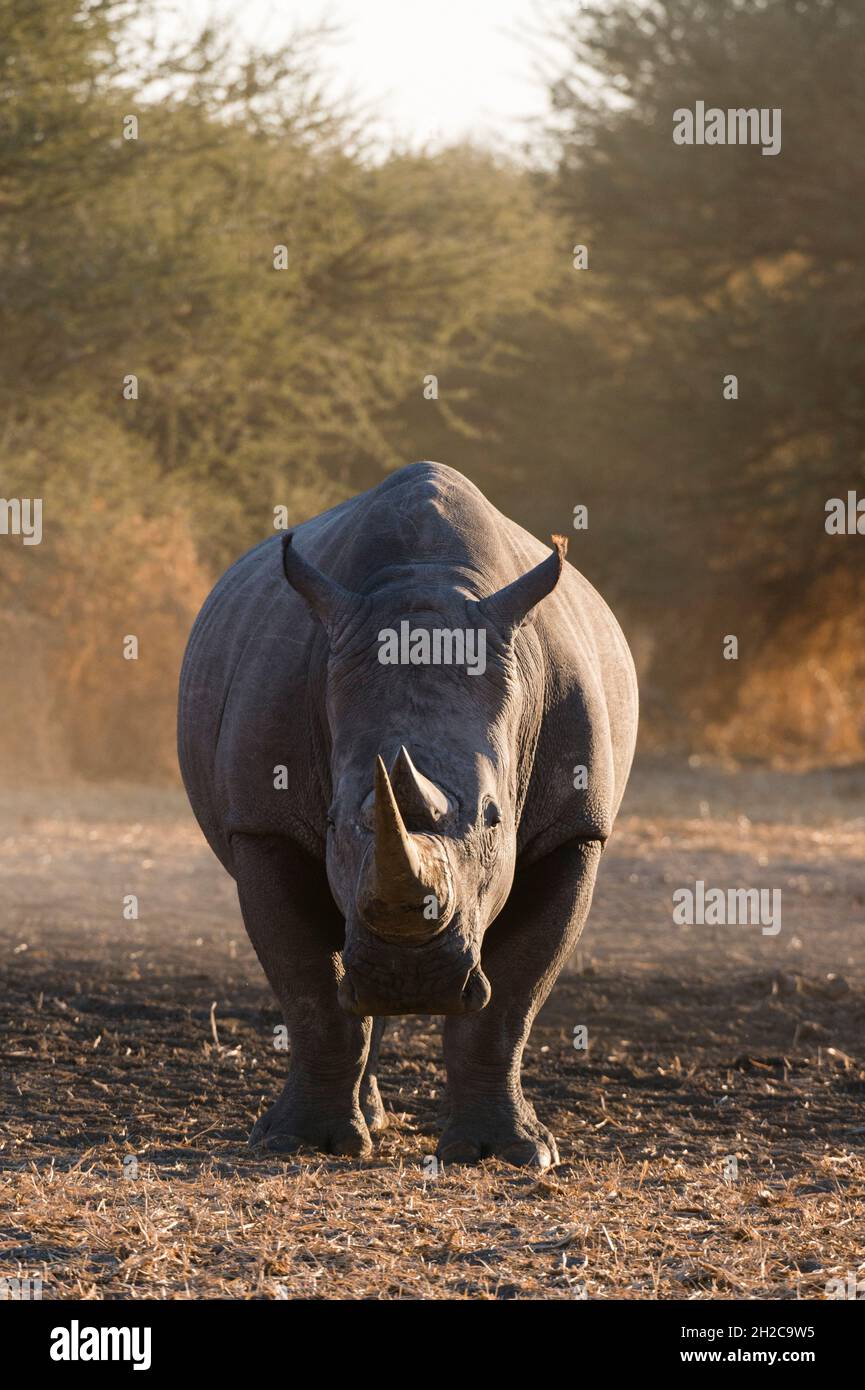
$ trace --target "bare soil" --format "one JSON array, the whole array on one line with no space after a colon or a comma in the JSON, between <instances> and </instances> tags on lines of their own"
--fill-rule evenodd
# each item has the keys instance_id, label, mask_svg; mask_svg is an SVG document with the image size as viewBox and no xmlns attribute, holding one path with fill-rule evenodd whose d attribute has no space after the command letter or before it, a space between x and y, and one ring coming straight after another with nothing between
<instances>
[{"instance_id":1,"label":"bare soil","mask_svg":"<svg viewBox=\"0 0 865 1390\"><path fill-rule=\"evenodd\" d=\"M865 1273L865 769L797 774L640 763L603 864L592 914L579 951L536 1024L525 1062L525 1089L559 1139L562 1165L544 1175L499 1164L431 1172L444 1079L436 1019L393 1020L385 1038L379 1084L391 1119L370 1162L252 1156L245 1144L255 1117L280 1089L286 1057L273 1046L278 1013L240 922L234 888L201 839L180 792L122 788L10 791L0 801L0 1013L4 1095L0 1128L0 1275L43 1276L43 1298L809 1299L826 1297L827 1281ZM672 922L672 892L701 878L708 886L781 888L782 930L770 937L757 926L677 927ZM139 895L139 920L122 917L127 894ZM588 1050L572 1046L578 1025L588 1028Z\"/></svg>"}]
</instances>

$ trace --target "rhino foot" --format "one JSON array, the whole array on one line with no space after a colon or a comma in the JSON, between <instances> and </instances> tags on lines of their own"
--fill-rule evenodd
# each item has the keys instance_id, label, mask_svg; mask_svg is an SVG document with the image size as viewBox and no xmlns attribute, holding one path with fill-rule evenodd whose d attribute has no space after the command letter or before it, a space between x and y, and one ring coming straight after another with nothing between
<instances>
[{"instance_id":1,"label":"rhino foot","mask_svg":"<svg viewBox=\"0 0 865 1390\"><path fill-rule=\"evenodd\" d=\"M372 1146L369 1131L363 1114L342 1111L330 1113L323 1107L304 1105L295 1100L287 1100L283 1095L257 1120L249 1139L250 1146L263 1153L290 1154L305 1149L312 1149L329 1154L366 1158L372 1153Z\"/></svg>"},{"instance_id":2,"label":"rhino foot","mask_svg":"<svg viewBox=\"0 0 865 1390\"><path fill-rule=\"evenodd\" d=\"M495 1157L515 1166L529 1166L544 1169L558 1164L560 1160L554 1136L528 1109L518 1117L489 1115L479 1112L462 1118L454 1116L450 1118L438 1145L437 1156L443 1163L475 1163L486 1158Z\"/></svg>"}]
</instances>

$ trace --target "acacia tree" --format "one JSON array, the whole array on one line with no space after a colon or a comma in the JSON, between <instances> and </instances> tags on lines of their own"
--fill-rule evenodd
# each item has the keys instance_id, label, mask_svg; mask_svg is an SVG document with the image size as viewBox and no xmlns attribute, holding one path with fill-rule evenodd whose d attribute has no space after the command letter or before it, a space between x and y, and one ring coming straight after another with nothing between
<instances>
[{"instance_id":1,"label":"acacia tree","mask_svg":"<svg viewBox=\"0 0 865 1390\"><path fill-rule=\"evenodd\" d=\"M645 519L633 564L647 598L671 615L671 628L705 604L733 617L755 642L833 585L840 604L851 591L845 577L862 566L857 548L824 534L824 503L862 484L865 447L865 273L861 256L863 168L865 9L849 0L619 0L562 7L557 33L569 56L552 86L547 144L555 170L555 195L578 240L591 243L594 292L605 304L617 368L593 404L604 412L615 487L625 479ZM690 146L673 143L674 111L697 103L719 108L781 108L781 153L764 157L758 145ZM719 673L699 644L688 666L697 681L710 668L718 702L732 698L731 672ZM738 377L738 400L724 400L722 382L729 373Z\"/></svg>"},{"instance_id":2,"label":"acacia tree","mask_svg":"<svg viewBox=\"0 0 865 1390\"><path fill-rule=\"evenodd\" d=\"M206 30L184 46L161 45L158 10L109 0L0 0L0 398L5 494L45 498L46 536L35 557L4 547L0 578L18 620L37 625L57 695L51 717L67 728L79 767L139 771L143 749L162 770L174 759L166 740L174 697L171 678L203 583L273 527L273 507L285 504L291 523L321 510L350 489L378 481L384 469L426 452L422 434L408 442L399 422L404 402L421 397L424 379L495 357L495 318L532 301L538 257L528 182L469 149L438 156L372 153L356 120L324 99L319 89L321 35L296 35L277 53L243 50L221 33ZM133 622L158 641L162 696L140 678L133 700L131 662L118 675L115 626ZM135 728L124 749L106 742L106 730L131 719Z\"/></svg>"},{"instance_id":3,"label":"acacia tree","mask_svg":"<svg viewBox=\"0 0 865 1390\"><path fill-rule=\"evenodd\" d=\"M583 5L562 19L572 65L553 87L559 199L576 226L589 226L606 291L634 327L634 404L658 402L682 427L645 448L666 477L676 479L687 507L689 498L751 534L759 527L761 560L786 582L807 551L810 573L845 559L840 549L819 544L823 501L832 490L860 479L865 427L865 274L860 253L863 207L851 194L863 175L865 10L845 0L740 0L721 6L698 0ZM759 147L685 147L672 143L673 111L700 101L719 108L764 107L782 109L782 150L776 157L762 157ZM739 376L739 401L727 409L719 387L725 373ZM744 559L744 547L732 547L731 564Z\"/></svg>"}]
</instances>

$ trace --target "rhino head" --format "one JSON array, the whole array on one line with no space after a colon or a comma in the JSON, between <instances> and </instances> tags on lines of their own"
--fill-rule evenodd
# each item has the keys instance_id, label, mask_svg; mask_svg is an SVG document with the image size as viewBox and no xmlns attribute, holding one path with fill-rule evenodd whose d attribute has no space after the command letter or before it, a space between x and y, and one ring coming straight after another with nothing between
<instances>
[{"instance_id":1,"label":"rhino head","mask_svg":"<svg viewBox=\"0 0 865 1390\"><path fill-rule=\"evenodd\" d=\"M304 560L287 535L282 553L286 577L325 628L329 641L326 704L331 743L332 801L328 812L326 862L331 891L346 921L339 1000L347 1011L361 1015L465 1013L483 1009L492 993L481 964L483 934L505 904L512 885L526 768L540 726L543 681L537 642L515 640L535 606L557 585L567 542L555 536L553 554L512 583L480 601L458 583L435 588L412 572L400 574L371 594L353 594ZM472 674L459 665L383 665L379 659L382 632L397 630L408 617L412 632L471 631L484 638L485 668Z\"/></svg>"}]
</instances>

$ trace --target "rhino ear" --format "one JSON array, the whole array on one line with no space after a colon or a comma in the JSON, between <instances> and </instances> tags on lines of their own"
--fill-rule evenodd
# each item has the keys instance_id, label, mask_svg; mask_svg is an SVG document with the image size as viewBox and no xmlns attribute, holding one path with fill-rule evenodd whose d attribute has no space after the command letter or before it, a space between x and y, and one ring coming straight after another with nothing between
<instances>
[{"instance_id":1,"label":"rhino ear","mask_svg":"<svg viewBox=\"0 0 865 1390\"><path fill-rule=\"evenodd\" d=\"M508 636L515 632L529 616L536 605L556 587L563 569L567 547L567 538L554 534L551 539L554 548L550 555L531 570L500 590L479 602L477 606L482 617L501 633Z\"/></svg>"},{"instance_id":2,"label":"rhino ear","mask_svg":"<svg viewBox=\"0 0 865 1390\"><path fill-rule=\"evenodd\" d=\"M311 611L320 621L332 640L358 605L359 597L328 577L304 559L292 544L292 533L288 532L283 539L282 559L285 576L290 586L303 597Z\"/></svg>"}]
</instances>

